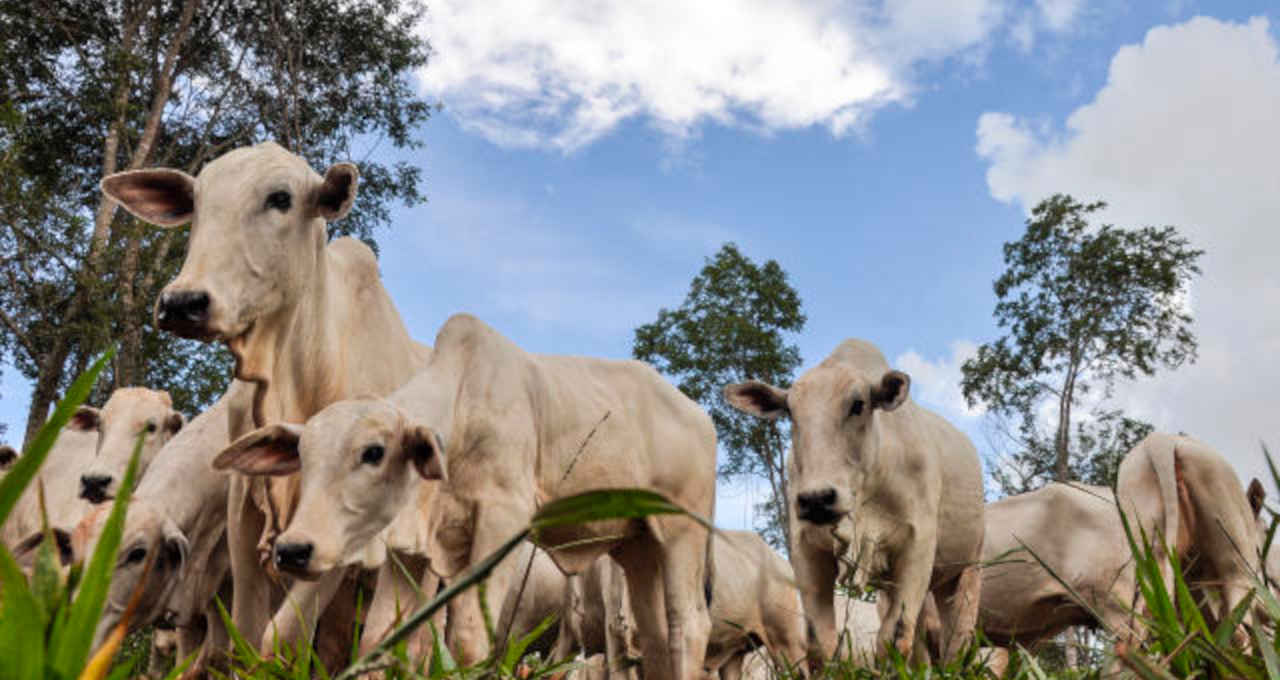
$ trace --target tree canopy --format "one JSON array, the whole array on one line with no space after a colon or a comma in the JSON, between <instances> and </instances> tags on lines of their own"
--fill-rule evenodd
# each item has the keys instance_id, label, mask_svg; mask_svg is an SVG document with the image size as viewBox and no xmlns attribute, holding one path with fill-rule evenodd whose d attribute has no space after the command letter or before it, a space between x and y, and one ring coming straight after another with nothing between
<instances>
[{"instance_id":1,"label":"tree canopy","mask_svg":"<svg viewBox=\"0 0 1280 680\"><path fill-rule=\"evenodd\" d=\"M786 442L785 423L763 421L737 412L722 399L723 386L752 378L787 387L801 361L797 345L787 343L786 335L802 331L805 321L800 296L788 282L786 273L774 259L759 265L744 255L734 243L725 243L692 280L688 294L678 309L661 309L655 321L635 329L633 357L649 362L676 380L680 390L707 409L715 424L719 445L727 457L718 474L727 478L758 476L768 479L772 496L758 507L766 521L759 528L776 548L787 543Z\"/></svg>"},{"instance_id":2,"label":"tree canopy","mask_svg":"<svg viewBox=\"0 0 1280 680\"><path fill-rule=\"evenodd\" d=\"M226 386L229 359L222 349L158 334L151 324L151 309L158 290L174 276L186 250L187 229L157 230L138 222L100 194L97 181L114 171L153 166L177 167L193 174L211 159L232 148L270 139L301 155L320 171L336 160L355 160L361 173L360 194L352 214L330 226L330 236L348 233L374 245L374 230L389 223L392 204L422 202L421 169L408 163L376 161L358 152L384 143L407 150L421 145L417 130L433 109L417 96L410 74L426 64L431 48L416 28L424 8L413 0L186 0L162 3L133 0L51 0L0 5L0 282L0 351L35 385L27 432L42 424L50 403L96 354L117 341L120 350L101 391L137 384L169 389L178 407L192 413L212 401Z\"/></svg>"},{"instance_id":3,"label":"tree canopy","mask_svg":"<svg viewBox=\"0 0 1280 680\"><path fill-rule=\"evenodd\" d=\"M1106 207L1102 202L1084 204L1059 193L1042 201L1032 211L1021 239L1004 244L1005 271L994 281L994 319L1006 334L979 347L977 356L963 364L962 391L970 406L983 403L1003 422L1003 430L1014 443L1013 468L996 474L1008 491L1034 488L1047 480L1085 480L1106 483L1114 474L1114 461L1150 430L1150 426L1100 406L1086 419L1073 414L1073 409L1092 391L1098 404L1111 396L1115 382L1153 375L1159 368L1174 368L1195 359L1197 348L1186 294L1201 254L1172 226L1121 229L1109 224L1091 226L1089 218ZM1052 412L1050 432L1045 431L1043 412Z\"/></svg>"}]
</instances>

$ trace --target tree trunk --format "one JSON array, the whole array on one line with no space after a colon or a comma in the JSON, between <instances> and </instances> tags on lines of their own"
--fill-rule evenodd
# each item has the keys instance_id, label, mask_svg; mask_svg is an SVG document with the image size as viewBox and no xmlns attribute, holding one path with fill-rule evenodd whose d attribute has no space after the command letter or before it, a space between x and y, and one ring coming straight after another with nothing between
<instances>
[{"instance_id":1,"label":"tree trunk","mask_svg":"<svg viewBox=\"0 0 1280 680\"><path fill-rule=\"evenodd\" d=\"M46 354L41 363L28 412L23 444L24 451L48 418L50 405L56 400L70 348L65 337L59 337L53 348Z\"/></svg>"},{"instance_id":2,"label":"tree trunk","mask_svg":"<svg viewBox=\"0 0 1280 680\"><path fill-rule=\"evenodd\" d=\"M1055 481L1062 482L1072 481L1069 462L1070 424L1072 402L1077 370L1074 360L1065 379L1059 402L1059 418L1055 435Z\"/></svg>"}]
</instances>

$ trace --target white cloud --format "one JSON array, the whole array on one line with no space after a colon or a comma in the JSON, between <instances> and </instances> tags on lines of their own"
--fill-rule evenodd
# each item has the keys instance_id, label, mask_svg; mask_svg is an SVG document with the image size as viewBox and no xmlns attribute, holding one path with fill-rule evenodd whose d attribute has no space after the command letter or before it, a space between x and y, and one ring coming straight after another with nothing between
<instances>
[{"instance_id":1,"label":"white cloud","mask_svg":"<svg viewBox=\"0 0 1280 680\"><path fill-rule=\"evenodd\" d=\"M440 98L464 128L503 146L548 148L571 151L594 141L628 119L641 116L671 139L684 139L708 122L744 127L760 132L822 125L838 136L857 127L879 106L906 99L913 90L909 72L918 63L983 52L1011 14L1011 0L906 0L898 2L781 0L732 0L565 3L554 0L433 1L423 28L436 50L430 64L420 74L424 90ZM1075 16L1080 0L1040 0L1035 27L1062 30Z\"/></svg>"},{"instance_id":2,"label":"white cloud","mask_svg":"<svg viewBox=\"0 0 1280 680\"><path fill-rule=\"evenodd\" d=\"M960 388L962 363L977 355L977 344L967 340L956 340L951 343L951 356L929 360L912 349L898 356L894 362L894 367L904 371L911 377L911 390L913 398L925 405L939 410L948 417L976 418L985 412L985 406L968 407Z\"/></svg>"},{"instance_id":3,"label":"white cloud","mask_svg":"<svg viewBox=\"0 0 1280 680\"><path fill-rule=\"evenodd\" d=\"M1120 48L1111 62L1108 81L1093 100L1068 116L1063 129L1003 113L985 113L977 123L977 153L990 164L986 179L992 196L1028 207L1048 194L1067 191L1081 200L1103 198L1111 204L1104 219L1122 226L1174 224L1206 253L1201 262L1204 272L1192 289L1200 348L1199 363L1116 391L1120 406L1168 431L1185 431L1219 448L1246 475L1263 471L1258 442L1264 438L1280 449L1277 387L1280 383L1280 233L1273 226L1280 209L1275 159L1280 158L1280 63L1277 42L1265 18L1237 24L1198 17L1182 24L1151 29L1141 44Z\"/></svg>"}]
</instances>

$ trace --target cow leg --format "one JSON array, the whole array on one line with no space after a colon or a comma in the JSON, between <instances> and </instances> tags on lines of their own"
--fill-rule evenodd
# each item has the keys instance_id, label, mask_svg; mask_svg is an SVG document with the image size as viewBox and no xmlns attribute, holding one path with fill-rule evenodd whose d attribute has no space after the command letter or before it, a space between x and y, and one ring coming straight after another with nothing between
<instances>
[{"instance_id":1,"label":"cow leg","mask_svg":"<svg viewBox=\"0 0 1280 680\"><path fill-rule=\"evenodd\" d=\"M747 651L741 651L732 655L719 669L719 676L720 680L740 680L742 676L743 663L746 657Z\"/></svg>"},{"instance_id":2,"label":"cow leg","mask_svg":"<svg viewBox=\"0 0 1280 680\"><path fill-rule=\"evenodd\" d=\"M339 567L325 573L317 581L297 581L290 590L285 600L271 621L270 626L261 639L260 648L264 655L272 654L277 643L284 649L303 650L311 646L319 614L325 609L342 583L346 569Z\"/></svg>"},{"instance_id":3,"label":"cow leg","mask_svg":"<svg viewBox=\"0 0 1280 680\"><path fill-rule=\"evenodd\" d=\"M668 637L673 672L671 677L692 679L701 675L711 624L704 590L707 540L702 530L694 528L689 520L677 519L665 523L668 531L663 553L662 570Z\"/></svg>"},{"instance_id":4,"label":"cow leg","mask_svg":"<svg viewBox=\"0 0 1280 680\"><path fill-rule=\"evenodd\" d=\"M267 520L251 498L251 479L240 475L232 475L229 483L227 544L230 555L230 567L234 588L232 600L231 617L236 630L247 640L260 640L266 628L271 612L272 584L259 562L257 547Z\"/></svg>"},{"instance_id":5,"label":"cow leg","mask_svg":"<svg viewBox=\"0 0 1280 680\"><path fill-rule=\"evenodd\" d=\"M985 655L983 661L985 666L994 677L999 678L1004 676L1008 668L1010 660L1010 650L1005 647L990 647L984 649Z\"/></svg>"},{"instance_id":6,"label":"cow leg","mask_svg":"<svg viewBox=\"0 0 1280 680\"><path fill-rule=\"evenodd\" d=\"M837 562L831 553L813 549L801 543L793 546L791 560L800 590L808 634L808 659L811 667L819 667L836 653L837 637L834 603L834 586L837 574Z\"/></svg>"},{"instance_id":7,"label":"cow leg","mask_svg":"<svg viewBox=\"0 0 1280 680\"><path fill-rule=\"evenodd\" d=\"M450 602L445 640L460 664L469 665L488 657L491 651L480 600L480 588L471 588ZM494 552L522 529L522 521L533 513L529 509L493 504L479 509L475 521L469 564L475 564ZM521 566L518 560L504 559L494 568L486 582L486 601L489 615L501 615L505 596L514 581ZM497 621L495 625L495 635L504 636L510 622Z\"/></svg>"},{"instance_id":8,"label":"cow leg","mask_svg":"<svg viewBox=\"0 0 1280 680\"><path fill-rule=\"evenodd\" d=\"M890 644L905 658L910 658L913 650L918 618L922 610L931 575L936 546L936 540L916 540L900 553L892 566L890 581L883 594L888 596L887 618L883 620L877 638L877 653L883 655Z\"/></svg>"},{"instance_id":9,"label":"cow leg","mask_svg":"<svg viewBox=\"0 0 1280 680\"><path fill-rule=\"evenodd\" d=\"M941 653L941 658L944 662L953 660L962 648L972 640L974 627L977 621L981 583L980 568L976 564L964 568L959 576L951 582L935 590L933 598L937 605L941 628L941 635L937 651Z\"/></svg>"},{"instance_id":10,"label":"cow leg","mask_svg":"<svg viewBox=\"0 0 1280 680\"><path fill-rule=\"evenodd\" d=\"M671 677L672 662L667 641L668 629L662 577L663 563L659 558L661 547L649 532L643 532L613 551L624 572L632 613L636 624L646 677ZM608 667L611 672L616 671L615 659L608 659ZM612 621L613 616L611 612L605 618ZM605 598L607 607L611 598Z\"/></svg>"},{"instance_id":11,"label":"cow leg","mask_svg":"<svg viewBox=\"0 0 1280 680\"><path fill-rule=\"evenodd\" d=\"M424 576L427 572L425 559L418 557L389 553L386 560L379 570L374 595L369 605L361 637L359 649L361 655L366 654L389 634L408 615L422 606L435 590L427 590ZM429 634L429 629L423 625L415 634L410 644L410 658L416 658L428 648L422 645L423 632Z\"/></svg>"}]
</instances>

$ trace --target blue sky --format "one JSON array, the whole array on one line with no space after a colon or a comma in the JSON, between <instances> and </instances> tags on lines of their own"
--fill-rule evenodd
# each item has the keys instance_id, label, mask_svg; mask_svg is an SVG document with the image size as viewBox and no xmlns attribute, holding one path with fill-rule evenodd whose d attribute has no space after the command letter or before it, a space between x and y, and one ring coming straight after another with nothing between
<instances>
[{"instance_id":1,"label":"blue sky","mask_svg":"<svg viewBox=\"0 0 1280 680\"><path fill-rule=\"evenodd\" d=\"M1225 451L1245 475L1258 471L1257 440L1276 436L1274 385L1280 323L1274 159L1280 156L1280 72L1276 6L1266 3L948 0L853 4L725 2L600 4L597 16L581 17L557 2L458 3L440 0L425 27L438 56L420 75L425 95L446 105L422 130L427 147L405 158L423 167L429 204L396 212L394 227L379 234L385 282L415 336L427 342L453 311L473 312L532 351L629 357L632 329L681 300L704 258L730 239L754 259L776 258L801 294L810 321L797 340L807 368L847 337L866 337L913 375L914 396L970 432L981 451L989 449L981 417L962 408L957 387L958 365L977 343L993 338L991 281L1001 269L1000 245L1020 235L1026 208L1053 190L1109 200L1117 224L1175 223L1210 253L1189 302L1200 318L1201 362L1172 376L1120 387L1115 402L1165 429L1189 431ZM19 433L27 388L11 369L4 370L0 419ZM749 523L748 495L740 485L722 489L719 520L730 527Z\"/></svg>"}]
</instances>

